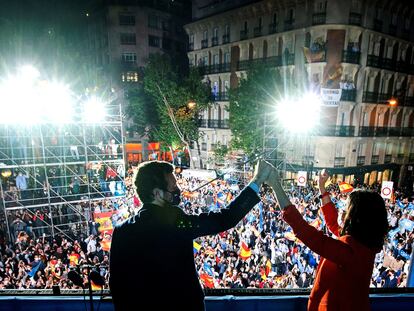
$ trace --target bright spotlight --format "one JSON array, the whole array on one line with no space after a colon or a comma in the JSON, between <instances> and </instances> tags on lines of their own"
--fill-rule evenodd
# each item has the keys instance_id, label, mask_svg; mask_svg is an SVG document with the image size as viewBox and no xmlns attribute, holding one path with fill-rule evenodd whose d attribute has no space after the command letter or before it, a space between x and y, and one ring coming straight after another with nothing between
<instances>
[{"instance_id":1,"label":"bright spotlight","mask_svg":"<svg viewBox=\"0 0 414 311\"><path fill-rule=\"evenodd\" d=\"M58 123L70 123L73 119L73 112L74 103L72 94L67 86L56 82L51 82L43 81L43 88L40 88L42 93L42 102L38 104L48 113L44 116L49 122Z\"/></svg>"},{"instance_id":2,"label":"bright spotlight","mask_svg":"<svg viewBox=\"0 0 414 311\"><path fill-rule=\"evenodd\" d=\"M89 123L97 123L101 122L105 119L106 115L105 104L99 99L95 96L91 96L84 104L84 108L83 115L84 122Z\"/></svg>"},{"instance_id":3,"label":"bright spotlight","mask_svg":"<svg viewBox=\"0 0 414 311\"><path fill-rule=\"evenodd\" d=\"M19 75L22 80L26 80L33 81L39 78L40 77L40 73L39 70L31 65L27 65L20 67L19 70L18 69Z\"/></svg>"},{"instance_id":4,"label":"bright spotlight","mask_svg":"<svg viewBox=\"0 0 414 311\"><path fill-rule=\"evenodd\" d=\"M297 99L285 99L278 103L277 108L277 118L284 128L291 132L297 133L301 133L306 132L315 127L319 121L320 110L321 102L320 98L316 94L310 93L306 93L305 95Z\"/></svg>"}]
</instances>

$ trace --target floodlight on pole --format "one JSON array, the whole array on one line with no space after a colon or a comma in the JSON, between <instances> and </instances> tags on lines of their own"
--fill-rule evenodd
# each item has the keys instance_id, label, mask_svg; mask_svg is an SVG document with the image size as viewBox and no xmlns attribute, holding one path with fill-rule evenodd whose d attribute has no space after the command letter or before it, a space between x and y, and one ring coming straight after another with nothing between
<instances>
[{"instance_id":1,"label":"floodlight on pole","mask_svg":"<svg viewBox=\"0 0 414 311\"><path fill-rule=\"evenodd\" d=\"M104 120L106 116L106 113L105 104L102 100L95 96L92 96L86 100L83 104L83 120L88 123L98 123Z\"/></svg>"},{"instance_id":2,"label":"floodlight on pole","mask_svg":"<svg viewBox=\"0 0 414 311\"><path fill-rule=\"evenodd\" d=\"M290 132L297 133L302 133L307 132L316 126L319 121L321 101L317 95L312 93L307 93L298 98L285 98L278 103L276 109L276 116L282 126Z\"/></svg>"}]
</instances>

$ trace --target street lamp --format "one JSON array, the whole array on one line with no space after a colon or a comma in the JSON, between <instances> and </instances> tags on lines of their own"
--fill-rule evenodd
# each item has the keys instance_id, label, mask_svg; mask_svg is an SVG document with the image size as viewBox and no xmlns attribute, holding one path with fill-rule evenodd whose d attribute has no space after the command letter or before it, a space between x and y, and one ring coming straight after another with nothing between
<instances>
[{"instance_id":1,"label":"street lamp","mask_svg":"<svg viewBox=\"0 0 414 311\"><path fill-rule=\"evenodd\" d=\"M393 97L388 100L388 104L392 107L394 107L398 105L398 100L395 98Z\"/></svg>"}]
</instances>

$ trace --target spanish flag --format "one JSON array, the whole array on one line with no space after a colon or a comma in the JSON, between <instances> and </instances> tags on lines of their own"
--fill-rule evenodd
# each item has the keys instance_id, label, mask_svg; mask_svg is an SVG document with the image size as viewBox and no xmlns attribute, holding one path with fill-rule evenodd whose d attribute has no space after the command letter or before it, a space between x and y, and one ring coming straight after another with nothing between
<instances>
[{"instance_id":1,"label":"spanish flag","mask_svg":"<svg viewBox=\"0 0 414 311\"><path fill-rule=\"evenodd\" d=\"M201 273L200 276L200 278L203 283L205 287L210 288L214 288L214 281L213 277L209 275L206 273Z\"/></svg>"},{"instance_id":2,"label":"spanish flag","mask_svg":"<svg viewBox=\"0 0 414 311\"><path fill-rule=\"evenodd\" d=\"M339 184L339 188L341 193L348 193L353 191L354 189L351 185L345 182L340 182Z\"/></svg>"},{"instance_id":3,"label":"spanish flag","mask_svg":"<svg viewBox=\"0 0 414 311\"><path fill-rule=\"evenodd\" d=\"M240 253L239 255L241 259L246 260L251 257L251 251L250 249L244 241L242 241L241 246Z\"/></svg>"},{"instance_id":4,"label":"spanish flag","mask_svg":"<svg viewBox=\"0 0 414 311\"><path fill-rule=\"evenodd\" d=\"M102 286L95 284L92 280L91 282L91 287L93 291L102 290L103 288Z\"/></svg>"},{"instance_id":5,"label":"spanish flag","mask_svg":"<svg viewBox=\"0 0 414 311\"><path fill-rule=\"evenodd\" d=\"M268 276L271 270L271 261L268 259L266 263L266 264L265 270L266 276Z\"/></svg>"}]
</instances>

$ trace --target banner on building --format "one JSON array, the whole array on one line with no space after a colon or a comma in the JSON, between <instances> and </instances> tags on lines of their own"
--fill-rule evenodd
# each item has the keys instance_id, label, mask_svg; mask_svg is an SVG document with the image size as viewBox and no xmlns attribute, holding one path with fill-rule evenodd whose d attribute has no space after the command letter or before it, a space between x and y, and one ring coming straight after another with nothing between
<instances>
[{"instance_id":1,"label":"banner on building","mask_svg":"<svg viewBox=\"0 0 414 311\"><path fill-rule=\"evenodd\" d=\"M321 88L321 92L322 104L326 106L338 106L341 98L342 93L342 89L335 89Z\"/></svg>"},{"instance_id":2,"label":"banner on building","mask_svg":"<svg viewBox=\"0 0 414 311\"><path fill-rule=\"evenodd\" d=\"M381 192L381 196L385 199L390 199L392 198L393 188L393 182L391 181L383 181L382 184Z\"/></svg>"},{"instance_id":3,"label":"banner on building","mask_svg":"<svg viewBox=\"0 0 414 311\"><path fill-rule=\"evenodd\" d=\"M297 177L297 185L300 186L306 186L307 180L307 172L305 171L299 171Z\"/></svg>"}]
</instances>

